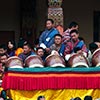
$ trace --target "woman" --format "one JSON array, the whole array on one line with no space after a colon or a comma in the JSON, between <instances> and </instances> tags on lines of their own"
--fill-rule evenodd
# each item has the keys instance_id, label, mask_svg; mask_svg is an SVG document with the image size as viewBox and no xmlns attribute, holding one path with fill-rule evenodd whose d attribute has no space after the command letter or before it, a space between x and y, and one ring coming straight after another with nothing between
<instances>
[{"instance_id":1,"label":"woman","mask_svg":"<svg viewBox=\"0 0 100 100\"><path fill-rule=\"evenodd\" d=\"M9 42L8 40L7 47L7 52L9 56L10 57L15 56L15 51L16 49L15 42L10 40Z\"/></svg>"}]
</instances>

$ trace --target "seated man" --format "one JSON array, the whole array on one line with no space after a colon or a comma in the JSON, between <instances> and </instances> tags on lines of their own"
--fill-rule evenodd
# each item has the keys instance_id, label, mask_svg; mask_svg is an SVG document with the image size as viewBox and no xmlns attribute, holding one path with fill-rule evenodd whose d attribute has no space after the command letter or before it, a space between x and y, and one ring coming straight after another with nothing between
<instances>
[{"instance_id":1,"label":"seated man","mask_svg":"<svg viewBox=\"0 0 100 100\"><path fill-rule=\"evenodd\" d=\"M57 34L59 34L58 30L55 28L54 27L54 21L51 19L47 19L46 22L46 29L41 35L39 38L39 43L40 47L44 48L46 51L47 53L50 49L49 48L54 42L54 36Z\"/></svg>"},{"instance_id":2,"label":"seated man","mask_svg":"<svg viewBox=\"0 0 100 100\"><path fill-rule=\"evenodd\" d=\"M62 43L62 35L58 34L57 33L54 37L54 44L50 46L51 53L53 50L57 51L57 52L60 56L64 56L65 45Z\"/></svg>"},{"instance_id":3,"label":"seated man","mask_svg":"<svg viewBox=\"0 0 100 100\"><path fill-rule=\"evenodd\" d=\"M0 71L4 71L6 62L8 58L8 56L5 52L4 54L0 54L0 60L1 66L0 67Z\"/></svg>"},{"instance_id":4,"label":"seated man","mask_svg":"<svg viewBox=\"0 0 100 100\"><path fill-rule=\"evenodd\" d=\"M8 53L7 52L7 48L5 44L1 44L0 47L0 54Z\"/></svg>"},{"instance_id":5,"label":"seated man","mask_svg":"<svg viewBox=\"0 0 100 100\"><path fill-rule=\"evenodd\" d=\"M88 56L88 60L91 67L92 64L92 55L95 50L99 48L97 44L94 42L93 42L89 44Z\"/></svg>"},{"instance_id":6,"label":"seated man","mask_svg":"<svg viewBox=\"0 0 100 100\"><path fill-rule=\"evenodd\" d=\"M68 45L67 45L64 53L66 57L65 56L65 60L67 58L67 54L80 53L84 55L86 58L87 56L87 49L85 44L84 41L81 40L81 42L78 37L79 37L79 34L77 30L73 30L70 32L71 38L71 43Z\"/></svg>"},{"instance_id":7,"label":"seated man","mask_svg":"<svg viewBox=\"0 0 100 100\"><path fill-rule=\"evenodd\" d=\"M25 42L23 45L23 53L19 54L18 57L20 57L23 61L24 63L24 61L27 57L31 55L35 55L35 54L32 50L31 45L29 43Z\"/></svg>"},{"instance_id":8,"label":"seated man","mask_svg":"<svg viewBox=\"0 0 100 100\"><path fill-rule=\"evenodd\" d=\"M79 26L78 23L74 22L71 22L68 27L68 28L63 34L63 43L67 45L67 42L69 42L71 38L70 33L72 30L78 30Z\"/></svg>"},{"instance_id":9,"label":"seated man","mask_svg":"<svg viewBox=\"0 0 100 100\"><path fill-rule=\"evenodd\" d=\"M42 47L38 47L37 49L36 47L36 54L41 57L43 61L45 61L44 50Z\"/></svg>"}]
</instances>

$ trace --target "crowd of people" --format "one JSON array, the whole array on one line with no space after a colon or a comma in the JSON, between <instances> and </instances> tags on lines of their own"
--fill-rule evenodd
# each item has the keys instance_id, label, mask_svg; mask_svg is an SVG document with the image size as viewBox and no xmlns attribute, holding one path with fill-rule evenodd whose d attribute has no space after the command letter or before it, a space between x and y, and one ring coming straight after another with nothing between
<instances>
[{"instance_id":1,"label":"crowd of people","mask_svg":"<svg viewBox=\"0 0 100 100\"><path fill-rule=\"evenodd\" d=\"M27 41L22 38L21 37L18 43L17 48L16 47L16 43L14 41L10 40L9 40L7 44L0 44L0 71L3 72L4 72L7 59L13 56L16 56L22 59L23 63L28 56L32 55L36 55L40 56L44 63L47 56L51 54L58 55L64 59L67 62L70 57L72 55L77 53L83 55L90 63L91 66L91 56L94 51L98 48L100 47L100 43L98 42L93 42L89 44L89 48L87 48L84 39L81 37L79 37L79 29L78 31L79 26L78 23L74 22L71 22L69 25L68 29L61 35L57 29L55 28L54 27L54 21L51 19L47 19L45 25L46 23L46 29L42 33L37 41L35 41L35 45L32 45ZM45 97L43 96L39 96L37 100L45 100ZM85 100L92 100L92 97L88 96L83 99ZM77 97L72 100L81 100L81 98ZM70 53L70 56L69 55Z\"/></svg>"},{"instance_id":2,"label":"crowd of people","mask_svg":"<svg viewBox=\"0 0 100 100\"><path fill-rule=\"evenodd\" d=\"M16 43L14 41L10 40L9 40L7 44L0 44L0 70L3 71L4 69L4 67L8 58L13 56L17 56L22 59L23 63L27 57L31 55L36 55L40 56L44 63L47 56L53 53L54 55L58 55L60 56L67 62L71 55L76 54L81 54L87 58L90 63L91 66L91 56L94 51L100 46L99 42L94 42L89 44L89 48L87 48L84 39L81 37L79 37L79 27L78 23L74 22L71 22L69 25L67 30L61 35L58 30L54 27L54 21L51 19L47 19L45 25L46 23L46 28L42 33L39 38L39 39L36 40L34 45L32 45L27 41L22 38L21 37L18 43L17 48L16 47Z\"/></svg>"},{"instance_id":3,"label":"crowd of people","mask_svg":"<svg viewBox=\"0 0 100 100\"><path fill-rule=\"evenodd\" d=\"M86 95L84 98L84 100L93 100L92 96L90 96ZM39 100L45 100L47 99L43 96L40 96L36 99ZM74 97L76 98L72 98L69 100L83 100L79 97Z\"/></svg>"}]
</instances>

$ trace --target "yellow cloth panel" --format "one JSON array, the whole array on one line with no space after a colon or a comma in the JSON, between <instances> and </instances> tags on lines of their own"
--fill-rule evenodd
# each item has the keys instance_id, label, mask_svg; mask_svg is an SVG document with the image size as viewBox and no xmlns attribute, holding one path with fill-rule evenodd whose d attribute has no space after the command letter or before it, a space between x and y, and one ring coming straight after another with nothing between
<instances>
[{"instance_id":1,"label":"yellow cloth panel","mask_svg":"<svg viewBox=\"0 0 100 100\"><path fill-rule=\"evenodd\" d=\"M12 99L15 100L37 100L37 97L41 95L45 96L46 100L70 100L72 98L79 97L83 100L86 95L88 95L92 96L94 100L97 98L100 98L100 89L88 89L90 90L82 89L61 89L59 90L41 90L27 91L14 90L10 90L8 93L9 97L10 95Z\"/></svg>"},{"instance_id":2,"label":"yellow cloth panel","mask_svg":"<svg viewBox=\"0 0 100 100\"><path fill-rule=\"evenodd\" d=\"M1 88L0 86L0 93L3 89L2 86Z\"/></svg>"}]
</instances>

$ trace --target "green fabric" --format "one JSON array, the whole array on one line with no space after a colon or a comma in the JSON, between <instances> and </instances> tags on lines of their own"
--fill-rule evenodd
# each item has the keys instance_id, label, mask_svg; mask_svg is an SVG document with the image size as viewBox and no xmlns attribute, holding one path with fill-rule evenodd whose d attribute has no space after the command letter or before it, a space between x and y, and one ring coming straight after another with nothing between
<instances>
[{"instance_id":1,"label":"green fabric","mask_svg":"<svg viewBox=\"0 0 100 100\"><path fill-rule=\"evenodd\" d=\"M100 68L99 67L85 68L56 68L47 67L43 68L8 68L8 71L12 71L23 72L100 72Z\"/></svg>"}]
</instances>

